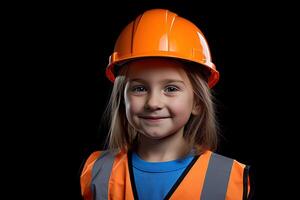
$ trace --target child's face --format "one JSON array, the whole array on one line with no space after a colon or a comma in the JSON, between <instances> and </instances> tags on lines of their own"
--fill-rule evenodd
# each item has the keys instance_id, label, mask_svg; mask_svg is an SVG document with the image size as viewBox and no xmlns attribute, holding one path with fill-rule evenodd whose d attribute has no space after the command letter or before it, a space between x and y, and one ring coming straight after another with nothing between
<instances>
[{"instance_id":1,"label":"child's face","mask_svg":"<svg viewBox=\"0 0 300 200\"><path fill-rule=\"evenodd\" d=\"M161 139L172 134L183 134L184 125L188 122L191 113L196 114L199 112L194 104L194 95L191 84L183 68L181 63L170 60L154 58L152 59L148 59L136 61L129 64L127 76L128 80L126 84L124 93L125 101L126 115L129 122L138 132L152 139Z\"/></svg>"}]
</instances>

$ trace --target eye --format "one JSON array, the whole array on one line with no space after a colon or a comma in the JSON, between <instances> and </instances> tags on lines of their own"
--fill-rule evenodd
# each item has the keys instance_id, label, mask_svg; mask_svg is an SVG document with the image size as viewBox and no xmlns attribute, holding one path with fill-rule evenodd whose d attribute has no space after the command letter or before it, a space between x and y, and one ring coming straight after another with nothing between
<instances>
[{"instance_id":1,"label":"eye","mask_svg":"<svg viewBox=\"0 0 300 200\"><path fill-rule=\"evenodd\" d=\"M177 86L167 86L165 89L166 92L176 92L180 90Z\"/></svg>"},{"instance_id":2,"label":"eye","mask_svg":"<svg viewBox=\"0 0 300 200\"><path fill-rule=\"evenodd\" d=\"M131 88L131 92L139 93L146 92L147 91L145 87L143 86L135 86Z\"/></svg>"}]
</instances>

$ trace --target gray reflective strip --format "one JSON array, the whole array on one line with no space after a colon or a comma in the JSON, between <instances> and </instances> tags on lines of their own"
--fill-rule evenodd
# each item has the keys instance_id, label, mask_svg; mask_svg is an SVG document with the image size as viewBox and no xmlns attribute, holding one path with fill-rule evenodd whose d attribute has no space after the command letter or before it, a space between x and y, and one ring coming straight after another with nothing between
<instances>
[{"instance_id":1,"label":"gray reflective strip","mask_svg":"<svg viewBox=\"0 0 300 200\"><path fill-rule=\"evenodd\" d=\"M233 163L233 159L227 158L223 156L213 153L212 153L208 166L201 195L201 200L224 200L226 195L228 182L229 180L231 170Z\"/></svg>"},{"instance_id":2,"label":"gray reflective strip","mask_svg":"<svg viewBox=\"0 0 300 200\"><path fill-rule=\"evenodd\" d=\"M91 189L92 193L94 196L93 200L107 200L108 198L108 186L109 180L111 173L114 160L115 157L113 152L111 151L103 151L100 156L95 163L92 170L92 176Z\"/></svg>"}]
</instances>

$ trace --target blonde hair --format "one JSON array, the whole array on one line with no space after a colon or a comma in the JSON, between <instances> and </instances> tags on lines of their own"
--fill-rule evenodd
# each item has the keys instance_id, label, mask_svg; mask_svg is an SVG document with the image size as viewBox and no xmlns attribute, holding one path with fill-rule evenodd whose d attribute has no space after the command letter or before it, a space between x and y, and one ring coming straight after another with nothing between
<instances>
[{"instance_id":1,"label":"blonde hair","mask_svg":"<svg viewBox=\"0 0 300 200\"><path fill-rule=\"evenodd\" d=\"M199 115L191 115L184 129L184 137L190 145L190 148L195 150L197 155L206 150L210 150L214 151L217 147L218 139L218 125L215 116L215 111L212 94L204 75L199 69L199 66L195 67L191 64L184 63L184 69L192 85L195 98L195 101L200 105L201 111ZM108 146L108 149L115 149L119 150L123 149L128 150L136 147L138 140L138 136L137 132L128 122L126 118L124 99L124 91L126 83L126 74L128 70L128 67L124 65L121 69L118 76L116 77L110 99L105 112L105 119L107 119L110 127L106 142Z\"/></svg>"}]
</instances>

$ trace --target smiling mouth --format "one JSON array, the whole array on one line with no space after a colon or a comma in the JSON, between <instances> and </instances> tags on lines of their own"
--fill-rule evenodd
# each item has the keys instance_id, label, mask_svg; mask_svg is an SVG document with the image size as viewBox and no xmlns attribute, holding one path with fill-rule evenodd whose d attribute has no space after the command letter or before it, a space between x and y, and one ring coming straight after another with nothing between
<instances>
[{"instance_id":1,"label":"smiling mouth","mask_svg":"<svg viewBox=\"0 0 300 200\"><path fill-rule=\"evenodd\" d=\"M169 118L171 117L147 117L149 116L146 117L142 116L144 117L139 117L146 122L151 123L158 123L162 122L162 120Z\"/></svg>"},{"instance_id":2,"label":"smiling mouth","mask_svg":"<svg viewBox=\"0 0 300 200\"><path fill-rule=\"evenodd\" d=\"M171 117L157 117L145 116L141 116L140 118L148 120L156 120L169 118Z\"/></svg>"}]
</instances>

